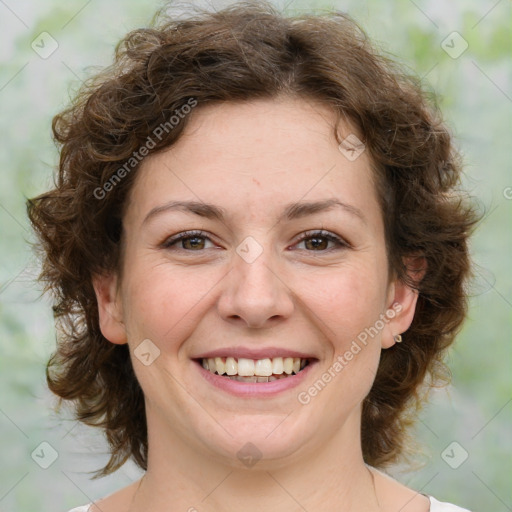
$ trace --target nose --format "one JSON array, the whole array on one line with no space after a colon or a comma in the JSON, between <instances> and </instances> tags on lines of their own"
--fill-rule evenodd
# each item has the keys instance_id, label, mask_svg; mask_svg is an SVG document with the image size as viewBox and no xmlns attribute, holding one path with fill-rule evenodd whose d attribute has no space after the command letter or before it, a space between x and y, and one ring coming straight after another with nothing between
<instances>
[{"instance_id":1,"label":"nose","mask_svg":"<svg viewBox=\"0 0 512 512\"><path fill-rule=\"evenodd\" d=\"M233 258L233 267L226 277L223 290L218 302L218 312L226 320L232 322L242 322L249 328L263 328L271 325L280 319L286 319L290 317L294 308L291 291L277 271L277 266L270 256L271 251L267 249L257 258L251 262L245 260L236 253Z\"/></svg>"}]
</instances>

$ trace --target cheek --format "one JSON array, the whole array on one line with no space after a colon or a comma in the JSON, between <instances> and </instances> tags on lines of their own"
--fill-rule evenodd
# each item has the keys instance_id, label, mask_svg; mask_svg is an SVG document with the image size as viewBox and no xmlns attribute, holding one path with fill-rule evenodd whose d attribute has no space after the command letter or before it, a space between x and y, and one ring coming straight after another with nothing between
<instances>
[{"instance_id":1,"label":"cheek","mask_svg":"<svg viewBox=\"0 0 512 512\"><path fill-rule=\"evenodd\" d=\"M381 332L375 328L385 308L386 292L386 277L379 273L378 268L373 271L368 266L363 273L360 269L340 275L338 280L331 282L331 294L324 299L328 308L331 328L337 335L333 343L335 354L337 382L332 389L333 395L340 399L347 400L349 396L354 405L364 398L371 388L379 363L381 351Z\"/></svg>"},{"instance_id":2,"label":"cheek","mask_svg":"<svg viewBox=\"0 0 512 512\"><path fill-rule=\"evenodd\" d=\"M308 298L307 306L322 320L317 323L330 343L331 357L325 364L322 379L329 382L328 390L322 397L331 404L333 414L342 415L362 401L371 389L378 366L381 352L380 332L375 335L371 329L382 315L386 302L386 276L379 271L379 265L370 263L365 264L360 259L357 264L348 265L336 272L332 271L318 279L308 281L304 296Z\"/></svg>"},{"instance_id":3,"label":"cheek","mask_svg":"<svg viewBox=\"0 0 512 512\"><path fill-rule=\"evenodd\" d=\"M379 273L376 266L368 265L347 265L343 269L331 270L323 275L308 280L301 285L302 292L301 294L306 304L323 322L327 329L326 334L329 338L335 340L337 351L343 347L367 328L374 324L385 307L386 293L386 277Z\"/></svg>"},{"instance_id":4,"label":"cheek","mask_svg":"<svg viewBox=\"0 0 512 512\"><path fill-rule=\"evenodd\" d=\"M123 304L128 331L128 339L134 343L139 339L148 338L155 341L162 351L164 342L166 351L171 347L176 347L178 343L192 333L197 323L197 317L201 314L208 301L208 294L213 292L218 279L208 278L211 273L199 272L195 269L176 269L164 264L154 266L148 265L133 266L123 289L125 300Z\"/></svg>"}]
</instances>

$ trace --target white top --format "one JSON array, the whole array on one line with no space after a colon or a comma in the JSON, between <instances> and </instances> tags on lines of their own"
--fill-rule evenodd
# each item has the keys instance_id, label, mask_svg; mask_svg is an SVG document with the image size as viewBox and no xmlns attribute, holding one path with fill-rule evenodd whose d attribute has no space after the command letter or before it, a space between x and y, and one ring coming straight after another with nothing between
<instances>
[{"instance_id":1,"label":"white top","mask_svg":"<svg viewBox=\"0 0 512 512\"><path fill-rule=\"evenodd\" d=\"M430 496L428 496L431 505L430 508L430 512L471 512L467 509L465 509L449 503L444 502L440 502L434 498ZM71 510L68 512L88 512L91 504L78 507Z\"/></svg>"},{"instance_id":2,"label":"white top","mask_svg":"<svg viewBox=\"0 0 512 512\"><path fill-rule=\"evenodd\" d=\"M430 512L470 512L468 509L462 508L452 504L444 502L440 502L431 496L428 496L431 505L430 508Z\"/></svg>"}]
</instances>

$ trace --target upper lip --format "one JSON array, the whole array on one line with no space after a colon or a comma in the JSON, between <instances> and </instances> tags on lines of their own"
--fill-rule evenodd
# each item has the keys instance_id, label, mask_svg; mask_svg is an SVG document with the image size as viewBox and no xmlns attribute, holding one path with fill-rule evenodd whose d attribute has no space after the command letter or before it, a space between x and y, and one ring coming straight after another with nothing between
<instances>
[{"instance_id":1,"label":"upper lip","mask_svg":"<svg viewBox=\"0 0 512 512\"><path fill-rule=\"evenodd\" d=\"M282 357L289 357L307 359L316 359L313 355L298 351L283 348L275 347L260 348L256 349L239 346L237 347L231 347L221 348L203 353L193 358L196 359L203 359L219 357L233 357L237 359L243 358L250 359L260 359Z\"/></svg>"}]
</instances>

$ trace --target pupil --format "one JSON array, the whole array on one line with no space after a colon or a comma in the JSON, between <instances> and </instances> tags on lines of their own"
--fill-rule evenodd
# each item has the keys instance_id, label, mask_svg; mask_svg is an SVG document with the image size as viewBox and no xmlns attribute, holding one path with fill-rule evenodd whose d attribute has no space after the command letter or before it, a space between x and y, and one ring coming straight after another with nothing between
<instances>
[{"instance_id":1,"label":"pupil","mask_svg":"<svg viewBox=\"0 0 512 512\"><path fill-rule=\"evenodd\" d=\"M189 242L192 246L192 248L196 248L198 247L197 244L199 240L199 245L201 242L201 237L195 236L193 237L189 237L189 238L184 240L185 243Z\"/></svg>"},{"instance_id":2,"label":"pupil","mask_svg":"<svg viewBox=\"0 0 512 512\"><path fill-rule=\"evenodd\" d=\"M319 248L321 245L324 250L326 248L324 247L326 239L322 237L313 237L308 240L312 243L313 248ZM324 243L322 245L322 241L323 239ZM307 243L309 242L307 241L306 241Z\"/></svg>"}]
</instances>

